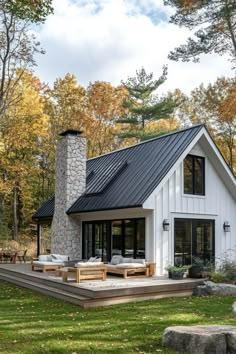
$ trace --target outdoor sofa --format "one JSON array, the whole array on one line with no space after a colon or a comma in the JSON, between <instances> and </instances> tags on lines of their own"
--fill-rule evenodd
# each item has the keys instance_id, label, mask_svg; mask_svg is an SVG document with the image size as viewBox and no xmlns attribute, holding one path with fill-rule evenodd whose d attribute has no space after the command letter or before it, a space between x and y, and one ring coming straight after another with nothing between
<instances>
[{"instance_id":1,"label":"outdoor sofa","mask_svg":"<svg viewBox=\"0 0 236 354\"><path fill-rule=\"evenodd\" d=\"M107 268L107 273L113 274L117 274L121 275L125 278L131 277L134 276L150 276L154 274L154 264L152 263L147 263L144 259L140 259L126 258L120 255L114 255L112 258L110 263L104 264Z\"/></svg>"},{"instance_id":2,"label":"outdoor sofa","mask_svg":"<svg viewBox=\"0 0 236 354\"><path fill-rule=\"evenodd\" d=\"M48 255L39 255L37 260L33 260L31 264L33 272L35 269L36 268L42 269L43 272L50 271L54 271L60 268L65 266L65 262L69 261L69 256L67 255L52 254Z\"/></svg>"}]
</instances>

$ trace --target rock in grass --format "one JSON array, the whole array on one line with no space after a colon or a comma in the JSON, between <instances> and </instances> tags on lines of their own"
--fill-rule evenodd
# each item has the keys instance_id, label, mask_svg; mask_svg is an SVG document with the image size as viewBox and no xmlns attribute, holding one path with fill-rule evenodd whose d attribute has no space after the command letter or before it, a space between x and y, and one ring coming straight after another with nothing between
<instances>
[{"instance_id":1,"label":"rock in grass","mask_svg":"<svg viewBox=\"0 0 236 354\"><path fill-rule=\"evenodd\" d=\"M234 284L216 283L210 281L206 281L205 283L208 294L211 295L223 296L232 295L236 295L236 285Z\"/></svg>"},{"instance_id":2,"label":"rock in grass","mask_svg":"<svg viewBox=\"0 0 236 354\"><path fill-rule=\"evenodd\" d=\"M235 315L236 317L236 302L234 302L232 306L232 311L233 315Z\"/></svg>"},{"instance_id":3,"label":"rock in grass","mask_svg":"<svg viewBox=\"0 0 236 354\"><path fill-rule=\"evenodd\" d=\"M165 329L163 336L163 346L169 347L175 351L180 352L184 352L192 354L235 354L236 352L236 326L229 326L225 325L223 326L217 325L209 326L181 326L169 327Z\"/></svg>"}]
</instances>

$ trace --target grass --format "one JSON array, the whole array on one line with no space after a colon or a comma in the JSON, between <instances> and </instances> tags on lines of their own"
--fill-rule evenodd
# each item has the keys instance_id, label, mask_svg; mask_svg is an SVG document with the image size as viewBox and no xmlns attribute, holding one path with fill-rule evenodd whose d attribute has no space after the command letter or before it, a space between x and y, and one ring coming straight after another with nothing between
<instances>
[{"instance_id":1,"label":"grass","mask_svg":"<svg viewBox=\"0 0 236 354\"><path fill-rule=\"evenodd\" d=\"M221 324L228 324L235 325L235 319L232 315L232 303L236 300L236 296L228 297L201 297L173 298L156 300L91 309L85 309L24 289L19 288L6 282L0 281L0 353L9 354L17 353L28 354L42 354L46 353L69 354L123 354L136 353L140 354L157 353L174 353L170 350L162 347L161 340L164 329L169 326L176 325Z\"/></svg>"}]
</instances>

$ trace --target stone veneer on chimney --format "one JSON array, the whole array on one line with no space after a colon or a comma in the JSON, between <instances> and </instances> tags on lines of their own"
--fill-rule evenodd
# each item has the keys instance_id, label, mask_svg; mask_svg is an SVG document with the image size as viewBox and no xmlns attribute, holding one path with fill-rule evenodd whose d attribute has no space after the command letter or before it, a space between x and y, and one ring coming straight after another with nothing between
<instances>
[{"instance_id":1,"label":"stone veneer on chimney","mask_svg":"<svg viewBox=\"0 0 236 354\"><path fill-rule=\"evenodd\" d=\"M70 259L82 258L80 246L81 244L81 234L79 218L78 216L69 216L65 213L71 205L84 193L86 186L86 139L80 136L81 132L74 130L68 130L60 134L62 137L57 144L56 161L55 201L55 207L51 232L51 253L70 255Z\"/></svg>"}]
</instances>

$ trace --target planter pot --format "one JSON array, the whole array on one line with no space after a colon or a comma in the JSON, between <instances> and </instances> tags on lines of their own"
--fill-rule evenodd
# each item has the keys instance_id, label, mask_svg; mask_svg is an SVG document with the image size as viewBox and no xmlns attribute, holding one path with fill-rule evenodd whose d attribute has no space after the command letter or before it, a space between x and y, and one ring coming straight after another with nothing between
<instances>
[{"instance_id":1,"label":"planter pot","mask_svg":"<svg viewBox=\"0 0 236 354\"><path fill-rule=\"evenodd\" d=\"M172 274L171 278L175 280L182 280L184 275L184 272L180 273L182 272L172 272Z\"/></svg>"},{"instance_id":2,"label":"planter pot","mask_svg":"<svg viewBox=\"0 0 236 354\"><path fill-rule=\"evenodd\" d=\"M189 270L189 277L192 278L202 278L202 273L203 269L202 267L197 265L194 265L190 267Z\"/></svg>"}]
</instances>

